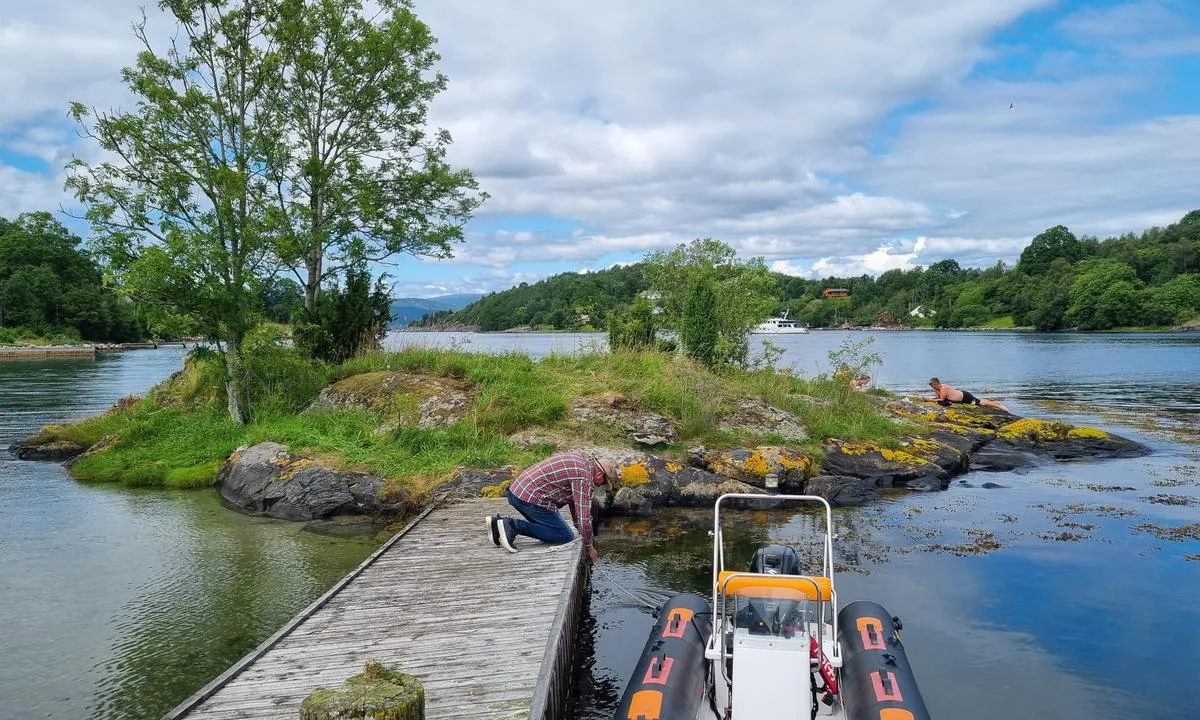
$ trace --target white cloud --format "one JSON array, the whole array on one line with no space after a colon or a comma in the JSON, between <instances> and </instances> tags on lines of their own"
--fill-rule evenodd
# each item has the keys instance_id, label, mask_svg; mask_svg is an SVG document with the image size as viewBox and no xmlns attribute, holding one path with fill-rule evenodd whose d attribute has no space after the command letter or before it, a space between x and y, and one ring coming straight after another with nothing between
<instances>
[{"instance_id":1,"label":"white cloud","mask_svg":"<svg viewBox=\"0 0 1200 720\"><path fill-rule=\"evenodd\" d=\"M762 0L736 10L716 0L616 0L598 5L550 0L418 0L417 12L437 34L450 89L434 103L432 119L455 135L451 160L474 170L492 196L483 214L558 217L588 230L546 231L536 223L473 234L449 264L467 273L449 286L456 290L514 280L491 274L530 262L593 266L701 237L714 236L795 272L813 272L812 258L827 269L875 272L952 255L967 263L1013 258L1030 236L1060 222L1080 233L1108 234L1172 221L1197 204L1191 179L1200 157L1200 115L1130 120L1126 97L1159 89L1154 57L1193 49L1196 25L1183 23L1185 0L1163 0L1077 12L1060 22L1060 32L1089 48L1118 44L1131 63L1102 74L1075 48L1035 55L1037 69L1026 82L984 81L970 75L980 61L999 57L989 37L1029 11L1050 8L1053 0L849 0L840 4ZM74 98L102 108L129 103L118 74L138 50L129 25L139 12L133 0L0 2L0 139L13 150L41 158L57 171L72 152L96 152L74 136L63 115ZM0 212L53 207L64 201L60 177L43 180L0 165ZM923 98L932 106L891 123L883 141L872 133L889 112ZM897 243L897 238L926 237L922 249Z\"/></svg>"}]
</instances>

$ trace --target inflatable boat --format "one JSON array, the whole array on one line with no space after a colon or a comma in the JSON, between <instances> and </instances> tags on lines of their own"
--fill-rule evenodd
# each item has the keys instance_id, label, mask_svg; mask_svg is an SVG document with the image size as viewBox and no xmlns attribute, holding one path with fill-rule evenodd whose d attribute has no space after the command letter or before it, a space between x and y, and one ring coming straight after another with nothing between
<instances>
[{"instance_id":1,"label":"inflatable boat","mask_svg":"<svg viewBox=\"0 0 1200 720\"><path fill-rule=\"evenodd\" d=\"M828 502L818 496L772 495L769 500L817 503L824 507L825 528L821 567L807 574L793 548L771 544L756 551L747 570L726 568L721 525L721 510L735 500L765 499L763 495L727 494L717 499L714 507L712 598L687 593L674 596L662 606L616 712L615 720L805 720L823 717L851 720L930 720L900 639L901 621L874 602L856 601L839 608L833 570L832 513Z\"/></svg>"}]
</instances>

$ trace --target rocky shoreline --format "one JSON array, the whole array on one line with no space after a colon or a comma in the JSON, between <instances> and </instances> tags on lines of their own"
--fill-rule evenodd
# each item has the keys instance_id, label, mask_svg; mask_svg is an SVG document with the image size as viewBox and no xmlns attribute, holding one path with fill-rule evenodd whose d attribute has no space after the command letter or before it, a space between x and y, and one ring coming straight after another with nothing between
<instances>
[{"instance_id":1,"label":"rocky shoreline","mask_svg":"<svg viewBox=\"0 0 1200 720\"><path fill-rule=\"evenodd\" d=\"M668 418L644 411L615 394L579 398L571 403L572 416L565 429L531 429L510 436L517 446L582 451L610 458L619 466L620 489L597 503L608 512L646 514L662 507L707 507L720 493L737 492L767 495L778 492L817 494L837 505L858 505L878 500L884 490L937 491L948 489L951 479L970 471L1012 472L1054 462L1135 457L1149 453L1147 446L1101 430L1076 427L1058 421L1026 418L988 408L961 406L947 408L907 399L875 398L881 413L913 428L895 447L825 437L820 458L784 445L720 448L691 447L686 452L654 450L678 442L677 430ZM519 468L458 469L448 481L417 497L373 474L327 467L271 441L235 451L220 470L213 484L227 505L249 514L299 521L318 521L353 516L385 520L409 513L431 497L501 495ZM442 428L463 419L472 390L464 383L418 375L379 373L337 383L322 392L309 412L348 407L373 407L379 398L358 388L379 385L392 397L399 387L424 399L407 410L412 425ZM801 443L807 436L799 419L760 400L746 400L723 421L729 429ZM19 459L69 463L86 453L102 452L109 437L90 449L41 434L8 448ZM606 423L626 436L626 446L600 445L579 440L587 434L570 432L589 423Z\"/></svg>"}]
</instances>

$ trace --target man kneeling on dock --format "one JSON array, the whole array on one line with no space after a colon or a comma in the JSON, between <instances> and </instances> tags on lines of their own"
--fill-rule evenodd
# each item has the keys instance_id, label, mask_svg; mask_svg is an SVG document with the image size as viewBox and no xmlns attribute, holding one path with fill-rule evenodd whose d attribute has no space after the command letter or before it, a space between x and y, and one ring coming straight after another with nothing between
<instances>
[{"instance_id":1,"label":"man kneeling on dock","mask_svg":"<svg viewBox=\"0 0 1200 720\"><path fill-rule=\"evenodd\" d=\"M594 488L617 481L616 466L608 459L590 457L579 452L569 452L552 456L527 468L513 480L507 491L507 500L525 519L489 515L486 520L492 542L514 553L516 537L524 535L549 544L562 544L572 541L574 534L557 510L565 505L569 506L573 521L580 534L590 560L594 562L599 556L593 544L592 499Z\"/></svg>"}]
</instances>

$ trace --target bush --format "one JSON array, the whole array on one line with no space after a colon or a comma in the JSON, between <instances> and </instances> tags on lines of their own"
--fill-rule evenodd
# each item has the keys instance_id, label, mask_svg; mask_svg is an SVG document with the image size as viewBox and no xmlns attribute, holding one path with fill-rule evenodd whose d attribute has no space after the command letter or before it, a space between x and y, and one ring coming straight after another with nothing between
<instances>
[{"instance_id":1,"label":"bush","mask_svg":"<svg viewBox=\"0 0 1200 720\"><path fill-rule=\"evenodd\" d=\"M386 335L390 314L390 303L384 275L377 279L372 290L370 274L364 261L345 270L345 284L326 288L320 297L315 311L306 311L293 332L295 346L303 356L335 363L339 363L367 352L379 349L382 338Z\"/></svg>"},{"instance_id":2,"label":"bush","mask_svg":"<svg viewBox=\"0 0 1200 720\"><path fill-rule=\"evenodd\" d=\"M684 302L680 335L686 354L710 367L716 363L719 329L716 314L716 296L710 280L698 279L689 286Z\"/></svg>"}]
</instances>

